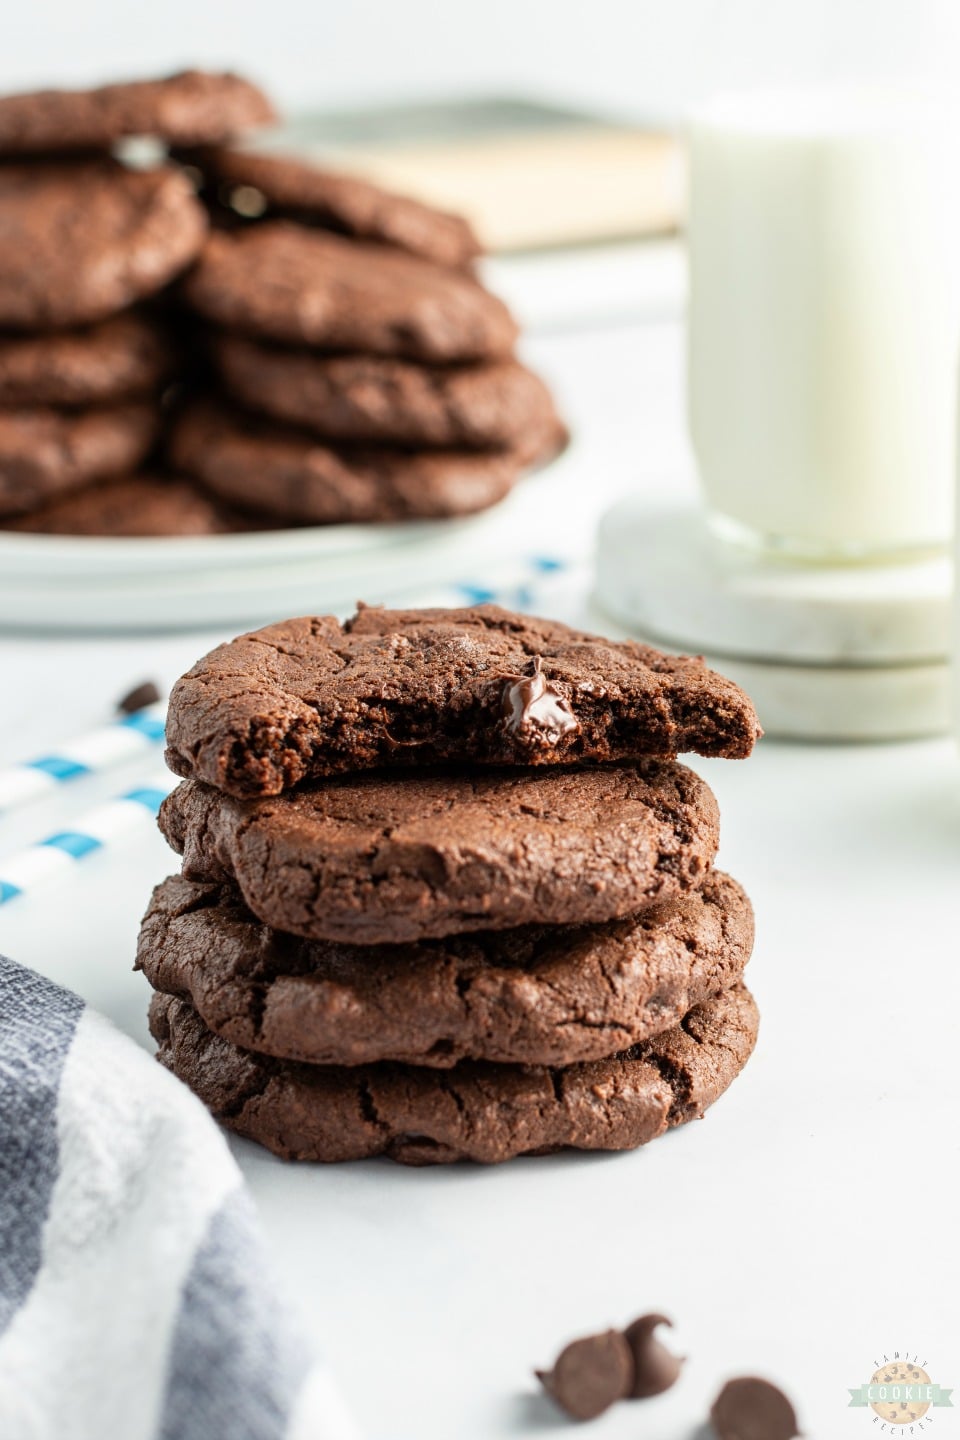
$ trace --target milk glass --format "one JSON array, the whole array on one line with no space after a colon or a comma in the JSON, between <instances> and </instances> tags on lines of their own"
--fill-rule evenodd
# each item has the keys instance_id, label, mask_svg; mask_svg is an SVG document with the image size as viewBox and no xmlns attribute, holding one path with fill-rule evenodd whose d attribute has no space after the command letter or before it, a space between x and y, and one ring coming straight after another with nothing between
<instances>
[{"instance_id":1,"label":"milk glass","mask_svg":"<svg viewBox=\"0 0 960 1440\"><path fill-rule=\"evenodd\" d=\"M713 520L723 533L772 550L830 560L895 558L899 553L942 550L952 535L956 380L960 339L960 116L924 98L876 93L749 95L718 100L695 116L690 135L690 222L689 403L691 434L703 491Z\"/></svg>"}]
</instances>

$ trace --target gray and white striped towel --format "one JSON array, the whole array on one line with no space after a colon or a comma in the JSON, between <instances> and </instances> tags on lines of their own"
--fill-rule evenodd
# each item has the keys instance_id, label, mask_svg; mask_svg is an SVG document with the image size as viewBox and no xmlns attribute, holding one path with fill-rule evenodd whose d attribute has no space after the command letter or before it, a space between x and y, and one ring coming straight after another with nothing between
<instances>
[{"instance_id":1,"label":"gray and white striped towel","mask_svg":"<svg viewBox=\"0 0 960 1440\"><path fill-rule=\"evenodd\" d=\"M137 1046L76 996L0 956L0 1437L4 1440L355 1440L357 1434L328 1371L316 1360L274 1292L248 1195L223 1137L199 1102Z\"/></svg>"}]
</instances>

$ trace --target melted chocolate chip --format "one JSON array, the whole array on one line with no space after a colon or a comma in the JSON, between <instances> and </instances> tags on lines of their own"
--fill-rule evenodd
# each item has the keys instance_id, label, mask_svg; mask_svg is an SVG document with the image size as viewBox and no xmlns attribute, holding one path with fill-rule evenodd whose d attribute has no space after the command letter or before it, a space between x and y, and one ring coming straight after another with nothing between
<instances>
[{"instance_id":1,"label":"melted chocolate chip","mask_svg":"<svg viewBox=\"0 0 960 1440\"><path fill-rule=\"evenodd\" d=\"M624 1335L633 1353L634 1367L634 1381L629 1397L636 1399L646 1398L659 1394L668 1389L677 1381L684 1361L666 1348L655 1335L656 1328L661 1325L673 1326L667 1317L657 1314L649 1314L639 1318L626 1328Z\"/></svg>"},{"instance_id":2,"label":"melted chocolate chip","mask_svg":"<svg viewBox=\"0 0 960 1440\"><path fill-rule=\"evenodd\" d=\"M561 1352L551 1372L535 1372L546 1391L567 1414L576 1420L588 1420L597 1417L618 1400L628 1396L633 1377L633 1362L630 1348L624 1336L618 1331L609 1331L574 1341Z\"/></svg>"},{"instance_id":3,"label":"melted chocolate chip","mask_svg":"<svg viewBox=\"0 0 960 1440\"><path fill-rule=\"evenodd\" d=\"M738 1377L727 1382L714 1402L710 1414L711 1422L719 1440L792 1440L800 1434L794 1409L786 1395L770 1382L756 1377Z\"/></svg>"},{"instance_id":4,"label":"melted chocolate chip","mask_svg":"<svg viewBox=\"0 0 960 1440\"><path fill-rule=\"evenodd\" d=\"M544 675L542 659L538 656L533 659L533 673L528 676L509 676L502 695L501 710L506 730L514 736L523 736L539 746L555 746L564 735L578 731L580 727L568 700Z\"/></svg>"}]
</instances>

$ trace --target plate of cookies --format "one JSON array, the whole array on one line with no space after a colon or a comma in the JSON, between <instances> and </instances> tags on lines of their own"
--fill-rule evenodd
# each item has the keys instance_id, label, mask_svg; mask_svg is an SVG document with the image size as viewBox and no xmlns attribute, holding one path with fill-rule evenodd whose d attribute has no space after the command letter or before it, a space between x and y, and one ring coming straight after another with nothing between
<instances>
[{"instance_id":1,"label":"plate of cookies","mask_svg":"<svg viewBox=\"0 0 960 1440\"><path fill-rule=\"evenodd\" d=\"M230 620L281 604L335 605L352 573L351 598L387 564L392 581L454 578L461 563L455 539L564 449L568 438L547 386L516 354L519 329L507 306L478 279L479 243L465 220L250 139L277 119L268 97L240 76L190 71L161 80L0 97L0 623L135 627Z\"/></svg>"}]
</instances>

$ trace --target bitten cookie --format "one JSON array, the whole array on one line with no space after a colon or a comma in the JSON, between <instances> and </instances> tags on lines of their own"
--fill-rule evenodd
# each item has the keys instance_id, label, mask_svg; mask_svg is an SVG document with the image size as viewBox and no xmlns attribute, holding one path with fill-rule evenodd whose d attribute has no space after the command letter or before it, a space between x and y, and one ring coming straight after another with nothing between
<instances>
[{"instance_id":1,"label":"bitten cookie","mask_svg":"<svg viewBox=\"0 0 960 1440\"><path fill-rule=\"evenodd\" d=\"M47 406L82 407L143 396L154 392L173 375L177 360L175 348L166 329L149 315L131 311L80 329L0 337L0 406L19 407Z\"/></svg>"},{"instance_id":2,"label":"bitten cookie","mask_svg":"<svg viewBox=\"0 0 960 1440\"><path fill-rule=\"evenodd\" d=\"M187 1083L225 1125L285 1158L334 1162L380 1155L414 1166L467 1159L492 1164L523 1154L544 1154L562 1149L625 1150L640 1146L675 1126L702 1116L739 1074L754 1048L760 1018L746 987L738 985L690 1011L681 1025L614 1058L559 1069L464 1062L448 1072L390 1064L349 1068L313 1066L266 1058L235 1048L206 1029L186 1001L157 994L151 1003L150 1022L161 1062Z\"/></svg>"},{"instance_id":3,"label":"bitten cookie","mask_svg":"<svg viewBox=\"0 0 960 1440\"><path fill-rule=\"evenodd\" d=\"M466 273L444 268L386 246L356 241L279 220L229 232L212 232L197 265L182 285L186 301L207 318L255 336L328 350L372 352L444 363L508 355L519 331L506 306Z\"/></svg>"},{"instance_id":4,"label":"bitten cookie","mask_svg":"<svg viewBox=\"0 0 960 1440\"><path fill-rule=\"evenodd\" d=\"M246 517L235 516L187 480L150 475L133 475L91 485L24 515L0 523L0 528L32 534L114 537L157 537L219 534L238 529L254 529L254 523Z\"/></svg>"},{"instance_id":5,"label":"bitten cookie","mask_svg":"<svg viewBox=\"0 0 960 1440\"><path fill-rule=\"evenodd\" d=\"M0 410L0 516L11 516L34 509L47 501L97 480L135 470L155 443L159 430L159 410L150 403L131 403L127 405L75 412L46 409Z\"/></svg>"},{"instance_id":6,"label":"bitten cookie","mask_svg":"<svg viewBox=\"0 0 960 1440\"><path fill-rule=\"evenodd\" d=\"M325 445L307 431L250 416L212 401L193 405L176 421L168 447L173 467L193 475L223 499L234 504L253 507L280 520L298 524L375 523L469 515L502 501L530 464L550 458L564 441L560 425L528 436L529 445L512 451L480 452L443 450L412 452L395 449Z\"/></svg>"},{"instance_id":7,"label":"bitten cookie","mask_svg":"<svg viewBox=\"0 0 960 1440\"><path fill-rule=\"evenodd\" d=\"M380 767L408 767L450 762L541 766L695 752L712 756L746 757L761 733L754 707L740 688L693 658L668 656L636 642L611 642L561 625L486 605L465 609L400 611L366 607L342 625L331 616L298 618L237 638L201 659L173 688L168 719L167 762L177 775L201 779L233 795L272 795L307 778Z\"/></svg>"},{"instance_id":8,"label":"bitten cookie","mask_svg":"<svg viewBox=\"0 0 960 1440\"><path fill-rule=\"evenodd\" d=\"M690 1009L739 981L753 946L753 919L749 899L731 877L714 872L697 892L649 907L639 915L593 927L536 926L403 946L346 946L305 940L270 930L254 918L231 887L196 884L175 875L156 888L140 932L136 962L155 989L188 1000L208 1028L235 1045L277 1057L319 1064L355 1065L390 1060L447 1069L467 1057L502 1063L562 1065L610 1056L678 1024Z\"/></svg>"},{"instance_id":9,"label":"bitten cookie","mask_svg":"<svg viewBox=\"0 0 960 1440\"><path fill-rule=\"evenodd\" d=\"M215 341L214 352L226 389L242 403L284 421L303 426L321 436L348 441L421 447L488 450L511 446L531 430L542 432L560 427L550 392L538 376L514 359L460 366L428 366L384 356L328 356L305 350L286 350L234 335L223 335Z\"/></svg>"},{"instance_id":10,"label":"bitten cookie","mask_svg":"<svg viewBox=\"0 0 960 1440\"><path fill-rule=\"evenodd\" d=\"M118 83L87 90L47 90L0 97L0 156L107 149L126 136L153 136L178 145L214 144L252 127L267 124L277 118L269 101L257 87L235 74L189 71L156 80Z\"/></svg>"},{"instance_id":11,"label":"bitten cookie","mask_svg":"<svg viewBox=\"0 0 960 1440\"><path fill-rule=\"evenodd\" d=\"M198 168L207 179L215 182L225 203L230 204L232 193L252 187L261 197L269 212L286 212L356 237L391 245L441 265L460 268L471 263L482 251L478 240L467 221L458 215L447 213L406 196L392 193L362 178L320 168L306 160L289 155L245 149L205 148L181 157Z\"/></svg>"},{"instance_id":12,"label":"bitten cookie","mask_svg":"<svg viewBox=\"0 0 960 1440\"><path fill-rule=\"evenodd\" d=\"M202 245L209 223L184 174L169 167L133 171L106 157L98 160L0 165L0 326L17 330L54 329L102 319L159 290L194 259Z\"/></svg>"},{"instance_id":13,"label":"bitten cookie","mask_svg":"<svg viewBox=\"0 0 960 1440\"><path fill-rule=\"evenodd\" d=\"M632 914L654 900L675 896L702 883L716 853L719 821L716 802L706 783L685 767L669 761L646 760L607 768L495 771L472 774L419 771L399 779L377 775L336 779L272 799L238 800L197 782L184 782L163 802L159 825L172 847L184 856L184 875L195 880L235 880L249 909L271 927L307 937L357 944L395 943L531 923L568 924L594 923Z\"/></svg>"}]
</instances>

